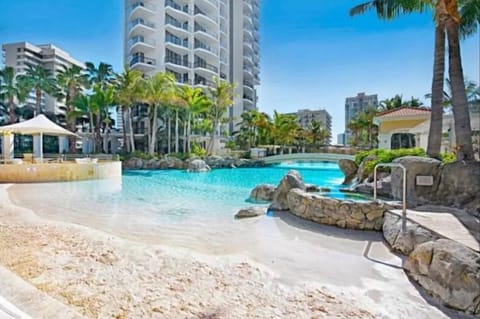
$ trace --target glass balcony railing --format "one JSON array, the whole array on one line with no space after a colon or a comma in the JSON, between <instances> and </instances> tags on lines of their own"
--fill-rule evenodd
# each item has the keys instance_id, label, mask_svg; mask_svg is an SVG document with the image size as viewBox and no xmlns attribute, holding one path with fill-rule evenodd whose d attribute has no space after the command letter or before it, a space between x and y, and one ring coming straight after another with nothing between
<instances>
[{"instance_id":1,"label":"glass balcony railing","mask_svg":"<svg viewBox=\"0 0 480 319\"><path fill-rule=\"evenodd\" d=\"M139 8L138 7L147 9L154 12L156 11L156 6L155 6L151 4L146 3L142 1L137 1L139 2L136 2L130 6L130 12L131 12L137 8Z\"/></svg>"},{"instance_id":2,"label":"glass balcony railing","mask_svg":"<svg viewBox=\"0 0 480 319\"><path fill-rule=\"evenodd\" d=\"M167 34L165 38L165 42L170 43L187 48L189 48L189 44L187 39L183 40L174 36L170 34Z\"/></svg>"},{"instance_id":3,"label":"glass balcony railing","mask_svg":"<svg viewBox=\"0 0 480 319\"><path fill-rule=\"evenodd\" d=\"M148 39L142 36L135 36L128 41L128 46L130 47L138 43L141 43L146 44L151 46L155 46L156 44L156 42L154 40Z\"/></svg>"},{"instance_id":4,"label":"glass balcony railing","mask_svg":"<svg viewBox=\"0 0 480 319\"><path fill-rule=\"evenodd\" d=\"M219 53L215 50L215 49L210 46L205 44L206 43L200 42L202 41L195 40L195 43L194 48L197 49L202 49L210 52L216 55Z\"/></svg>"},{"instance_id":5,"label":"glass balcony railing","mask_svg":"<svg viewBox=\"0 0 480 319\"><path fill-rule=\"evenodd\" d=\"M195 78L194 83L194 85L201 85L213 87L215 86L215 83L213 81L207 80L208 79L197 77L199 78Z\"/></svg>"},{"instance_id":6,"label":"glass balcony railing","mask_svg":"<svg viewBox=\"0 0 480 319\"><path fill-rule=\"evenodd\" d=\"M194 30L194 32L202 32L207 34L214 38L217 38L218 36L219 35L212 31L209 31L204 27L201 25L197 23L195 23Z\"/></svg>"},{"instance_id":7,"label":"glass balcony railing","mask_svg":"<svg viewBox=\"0 0 480 319\"><path fill-rule=\"evenodd\" d=\"M138 18L134 20L130 23L130 26L129 30L133 29L134 27L138 25L142 25L151 28L155 28L155 24L151 22L145 20L141 18Z\"/></svg>"},{"instance_id":8,"label":"glass balcony railing","mask_svg":"<svg viewBox=\"0 0 480 319\"><path fill-rule=\"evenodd\" d=\"M214 72L214 73L218 73L218 67L215 66L207 63L204 61L198 61L194 63L194 68L200 68L207 69Z\"/></svg>"},{"instance_id":9,"label":"glass balcony railing","mask_svg":"<svg viewBox=\"0 0 480 319\"><path fill-rule=\"evenodd\" d=\"M181 11L188 14L189 10L188 9L188 5L183 6L183 7L179 5L172 0L165 0L165 7L170 7L179 11Z\"/></svg>"},{"instance_id":10,"label":"glass balcony railing","mask_svg":"<svg viewBox=\"0 0 480 319\"><path fill-rule=\"evenodd\" d=\"M171 25L177 28L184 29L182 30L188 31L188 22L182 23L177 20L169 15L167 14L165 19L165 23L168 25Z\"/></svg>"},{"instance_id":11,"label":"glass balcony railing","mask_svg":"<svg viewBox=\"0 0 480 319\"><path fill-rule=\"evenodd\" d=\"M156 61L155 59L143 56L132 56L130 62L130 66L132 66L138 63L146 64L154 66L155 64L156 66Z\"/></svg>"},{"instance_id":12,"label":"glass balcony railing","mask_svg":"<svg viewBox=\"0 0 480 319\"><path fill-rule=\"evenodd\" d=\"M179 56L166 56L165 59L165 63L170 63L186 67L191 68L191 63Z\"/></svg>"}]
</instances>

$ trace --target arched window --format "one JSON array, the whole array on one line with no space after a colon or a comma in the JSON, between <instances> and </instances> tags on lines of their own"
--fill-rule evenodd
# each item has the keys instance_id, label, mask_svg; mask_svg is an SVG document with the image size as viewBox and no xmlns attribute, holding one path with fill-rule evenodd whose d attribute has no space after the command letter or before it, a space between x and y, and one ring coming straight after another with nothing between
<instances>
[{"instance_id":1,"label":"arched window","mask_svg":"<svg viewBox=\"0 0 480 319\"><path fill-rule=\"evenodd\" d=\"M396 133L391 136L391 149L409 148L413 148L416 147L415 135L410 133Z\"/></svg>"}]
</instances>

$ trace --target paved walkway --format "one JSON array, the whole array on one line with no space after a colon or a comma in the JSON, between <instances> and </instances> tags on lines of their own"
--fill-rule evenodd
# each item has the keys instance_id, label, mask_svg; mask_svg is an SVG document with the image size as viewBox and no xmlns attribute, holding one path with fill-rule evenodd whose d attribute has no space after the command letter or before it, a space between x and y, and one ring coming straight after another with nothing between
<instances>
[{"instance_id":1,"label":"paved walkway","mask_svg":"<svg viewBox=\"0 0 480 319\"><path fill-rule=\"evenodd\" d=\"M433 231L447 238L463 244L477 251L480 251L480 243L476 240L471 231L460 222L459 217L454 214L447 212L445 208L438 208L432 207L427 211L422 209L421 211L415 210L407 210L407 218L419 224L424 227ZM472 216L466 216L462 216L462 220L468 219L467 221L471 228L474 227L480 232L480 221ZM391 210L391 212L401 216L403 211L398 209L396 210Z\"/></svg>"}]
</instances>

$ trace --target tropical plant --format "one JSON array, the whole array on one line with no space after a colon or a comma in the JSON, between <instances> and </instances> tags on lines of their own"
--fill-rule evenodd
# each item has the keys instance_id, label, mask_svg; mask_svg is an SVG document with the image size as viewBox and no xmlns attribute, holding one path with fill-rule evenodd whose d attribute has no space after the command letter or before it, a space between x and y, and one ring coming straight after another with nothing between
<instances>
[{"instance_id":1,"label":"tropical plant","mask_svg":"<svg viewBox=\"0 0 480 319\"><path fill-rule=\"evenodd\" d=\"M212 124L212 128L211 137L208 148L207 147L208 154L212 154L217 138L220 129L220 125L223 121L227 110L229 106L233 104L234 93L234 89L235 85L219 79L215 77L214 80L214 86L209 88L208 89L208 95L211 102L210 108L206 115Z\"/></svg>"},{"instance_id":2,"label":"tropical plant","mask_svg":"<svg viewBox=\"0 0 480 319\"><path fill-rule=\"evenodd\" d=\"M465 36L476 31L480 18L480 2L476 0L464 0L460 2L460 10L458 0L373 0L355 7L350 11L350 15L360 14L370 9L374 9L379 17L385 19L391 19L403 14L408 14L414 12L422 12L429 8L434 8L436 25L435 36L434 70L432 84L432 111L430 123L429 141L427 151L430 156L438 156L440 152L443 110L443 86L445 67L445 37L447 36L449 44L449 74L452 81L455 128L457 140L457 145L461 145L463 150L458 156L467 159L473 159L473 150L470 136L471 131L467 100L464 85L463 72L461 62L459 39L459 30Z\"/></svg>"},{"instance_id":3,"label":"tropical plant","mask_svg":"<svg viewBox=\"0 0 480 319\"><path fill-rule=\"evenodd\" d=\"M42 113L41 105L42 95L43 93L50 94L54 94L56 89L56 81L49 70L40 65L34 66L29 65L26 73L18 76L19 85L29 91L33 89L35 92L36 101L35 114L37 115Z\"/></svg>"},{"instance_id":4,"label":"tropical plant","mask_svg":"<svg viewBox=\"0 0 480 319\"><path fill-rule=\"evenodd\" d=\"M148 148L149 154L153 155L157 148L158 115L158 110L161 105L171 105L172 99L174 95L174 90L175 78L172 74L160 72L149 78L142 80L141 85L142 86L140 99L145 103L149 105L149 118L150 122L148 126L149 132L148 134L149 142Z\"/></svg>"},{"instance_id":5,"label":"tropical plant","mask_svg":"<svg viewBox=\"0 0 480 319\"><path fill-rule=\"evenodd\" d=\"M102 62L99 63L97 68L92 62L86 62L85 64L89 82L93 85L98 83L103 89L108 85L113 84L115 77L112 66L109 64Z\"/></svg>"},{"instance_id":6,"label":"tropical plant","mask_svg":"<svg viewBox=\"0 0 480 319\"><path fill-rule=\"evenodd\" d=\"M329 130L324 127L323 123L315 120L313 120L309 126L307 133L307 136L310 141L315 148L318 144L323 145L327 144L327 143L330 137L331 138Z\"/></svg>"},{"instance_id":7,"label":"tropical plant","mask_svg":"<svg viewBox=\"0 0 480 319\"><path fill-rule=\"evenodd\" d=\"M102 88L101 84L96 84L93 89L93 93L90 97L89 106L91 114L93 114L95 118L94 143L94 152L100 151L101 147L101 133L102 121L108 125L108 108L114 104L115 100L115 92L113 86L109 86Z\"/></svg>"},{"instance_id":8,"label":"tropical plant","mask_svg":"<svg viewBox=\"0 0 480 319\"><path fill-rule=\"evenodd\" d=\"M134 105L139 102L141 93L141 85L140 85L143 75L140 71L130 69L130 68L126 65L122 73L116 75L115 83L116 97L116 102L120 105L120 109L122 120L123 132L124 150L128 152L135 152L135 142L133 128L133 116L131 110ZM127 125L128 126L129 136L128 140L126 135L127 129ZM127 122L126 114L128 114L128 125Z\"/></svg>"},{"instance_id":9,"label":"tropical plant","mask_svg":"<svg viewBox=\"0 0 480 319\"><path fill-rule=\"evenodd\" d=\"M88 80L87 76L80 67L74 65L70 66L72 67L61 69L57 75L57 83L59 88L61 92L65 97L65 102L67 109L66 113L68 129L73 132L77 131L76 130L76 111L75 107L73 103L74 99L88 86ZM76 144L76 140L75 136L71 136L69 142L70 148L70 152L74 153L76 150L75 146Z\"/></svg>"},{"instance_id":10,"label":"tropical plant","mask_svg":"<svg viewBox=\"0 0 480 319\"><path fill-rule=\"evenodd\" d=\"M272 126L272 137L275 144L281 144L281 153L283 154L286 145L291 145L295 139L297 131L299 128L295 115L283 114L274 111L274 114Z\"/></svg>"},{"instance_id":11,"label":"tropical plant","mask_svg":"<svg viewBox=\"0 0 480 319\"><path fill-rule=\"evenodd\" d=\"M4 109L9 118L9 123L16 123L16 113L15 111L16 105L15 101L24 102L25 99L28 93L26 89L21 87L16 80L14 69L11 67L6 67L0 71L0 100L3 101Z\"/></svg>"},{"instance_id":12,"label":"tropical plant","mask_svg":"<svg viewBox=\"0 0 480 319\"><path fill-rule=\"evenodd\" d=\"M179 90L178 95L179 100L181 104L183 104L186 115L186 119L185 121L186 127L184 127L184 152L191 152L191 141L190 143L192 128L192 121L202 114L206 113L211 105L211 102L200 88L193 88L189 86L184 86Z\"/></svg>"}]
</instances>

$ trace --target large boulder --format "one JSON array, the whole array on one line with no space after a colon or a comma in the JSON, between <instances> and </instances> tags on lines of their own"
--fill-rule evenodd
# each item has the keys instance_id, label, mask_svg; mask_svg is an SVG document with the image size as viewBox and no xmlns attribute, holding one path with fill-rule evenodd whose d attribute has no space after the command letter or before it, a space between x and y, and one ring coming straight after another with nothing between
<instances>
[{"instance_id":1,"label":"large boulder","mask_svg":"<svg viewBox=\"0 0 480 319\"><path fill-rule=\"evenodd\" d=\"M402 233L402 217L390 212L385 212L384 217L384 221L382 229L384 238L392 249L408 256L417 246L426 242L436 240L440 238L438 235L414 222L407 220L406 225L406 231Z\"/></svg>"},{"instance_id":2,"label":"large boulder","mask_svg":"<svg viewBox=\"0 0 480 319\"><path fill-rule=\"evenodd\" d=\"M271 203L270 209L275 210L283 211L289 209L287 197L290 190L293 189L299 189L303 191L307 189L303 181L303 179L299 172L295 170L291 170L285 175L276 189L273 195L272 205Z\"/></svg>"},{"instance_id":3,"label":"large boulder","mask_svg":"<svg viewBox=\"0 0 480 319\"><path fill-rule=\"evenodd\" d=\"M344 180L342 184L344 185L348 185L352 183L356 177L357 172L358 168L357 164L353 161L348 159L340 159L338 163L339 167L345 176Z\"/></svg>"},{"instance_id":4,"label":"large boulder","mask_svg":"<svg viewBox=\"0 0 480 319\"><path fill-rule=\"evenodd\" d=\"M188 172L206 172L210 171L210 167L204 161L200 159L194 159L188 162Z\"/></svg>"},{"instance_id":5,"label":"large boulder","mask_svg":"<svg viewBox=\"0 0 480 319\"><path fill-rule=\"evenodd\" d=\"M404 267L411 277L419 283L424 288L432 294L439 298L445 305L471 314L480 315L480 254L461 244L447 239L439 239L441 240L427 242L420 245L409 255Z\"/></svg>"},{"instance_id":6,"label":"large boulder","mask_svg":"<svg viewBox=\"0 0 480 319\"><path fill-rule=\"evenodd\" d=\"M407 194L407 205L412 206L416 206L430 202L438 188L442 167L442 163L436 159L423 157L409 156L394 159L393 163L398 163L404 166L407 172L406 190ZM392 169L391 179L392 195L395 199L402 200L403 186L403 170L397 167ZM416 180L417 176L433 176L433 185L429 186L423 186L417 185Z\"/></svg>"},{"instance_id":7,"label":"large boulder","mask_svg":"<svg viewBox=\"0 0 480 319\"><path fill-rule=\"evenodd\" d=\"M318 223L322 224L335 226L343 228L363 230L381 230L383 222L383 216L387 208L383 203L373 202L363 202L343 201L314 194L308 193L299 189L292 189L289 193L287 198L290 212L298 217Z\"/></svg>"},{"instance_id":8,"label":"large boulder","mask_svg":"<svg viewBox=\"0 0 480 319\"><path fill-rule=\"evenodd\" d=\"M245 208L241 209L236 213L235 218L236 219L248 218L260 216L266 214L266 208L264 207L247 207L249 208Z\"/></svg>"},{"instance_id":9,"label":"large boulder","mask_svg":"<svg viewBox=\"0 0 480 319\"><path fill-rule=\"evenodd\" d=\"M379 175L377 182L377 196L384 197L388 198L392 197L391 175L384 175L383 173ZM359 184L355 185L353 188L354 191L362 194L373 195L374 191L374 184L372 179L372 182L366 182Z\"/></svg>"},{"instance_id":10,"label":"large boulder","mask_svg":"<svg viewBox=\"0 0 480 319\"><path fill-rule=\"evenodd\" d=\"M273 196L275 191L275 186L270 184L261 184L257 186L251 191L250 195L250 199L254 200L255 201L267 201L269 202L273 200Z\"/></svg>"},{"instance_id":11,"label":"large boulder","mask_svg":"<svg viewBox=\"0 0 480 319\"><path fill-rule=\"evenodd\" d=\"M473 202L479 199L480 189L480 162L473 162L469 163L459 162L443 165L440 183L438 187L438 191L433 195L433 200L449 206L462 206Z\"/></svg>"},{"instance_id":12,"label":"large boulder","mask_svg":"<svg viewBox=\"0 0 480 319\"><path fill-rule=\"evenodd\" d=\"M123 167L126 169L143 169L144 167L144 161L141 159L134 157L131 158L123 162Z\"/></svg>"}]
</instances>

